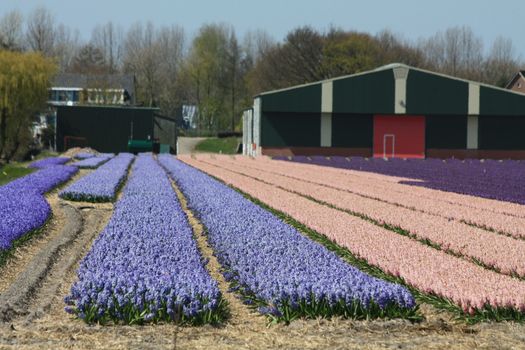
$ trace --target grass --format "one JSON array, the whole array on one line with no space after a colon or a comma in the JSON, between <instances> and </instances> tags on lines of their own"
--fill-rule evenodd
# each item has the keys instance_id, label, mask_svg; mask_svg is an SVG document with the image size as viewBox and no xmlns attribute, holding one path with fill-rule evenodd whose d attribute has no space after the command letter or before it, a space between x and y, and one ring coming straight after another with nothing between
<instances>
[{"instance_id":1,"label":"grass","mask_svg":"<svg viewBox=\"0 0 525 350\"><path fill-rule=\"evenodd\" d=\"M27 168L26 166L19 163L9 163L0 168L0 185L3 185L9 182L18 178L26 175L32 173L36 169Z\"/></svg>"},{"instance_id":2,"label":"grass","mask_svg":"<svg viewBox=\"0 0 525 350\"><path fill-rule=\"evenodd\" d=\"M240 140L236 137L219 138L213 137L215 138L209 138L200 142L196 145L195 150L199 152L215 153L230 154L237 154L237 148Z\"/></svg>"}]
</instances>

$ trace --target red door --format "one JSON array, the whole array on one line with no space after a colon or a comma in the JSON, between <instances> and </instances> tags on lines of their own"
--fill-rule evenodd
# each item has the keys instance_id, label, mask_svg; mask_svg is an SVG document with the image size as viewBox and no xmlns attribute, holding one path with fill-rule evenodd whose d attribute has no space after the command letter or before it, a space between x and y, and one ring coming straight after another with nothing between
<instances>
[{"instance_id":1,"label":"red door","mask_svg":"<svg viewBox=\"0 0 525 350\"><path fill-rule=\"evenodd\" d=\"M425 158L425 120L424 116L406 116L384 115L374 115L374 157L397 158Z\"/></svg>"}]
</instances>

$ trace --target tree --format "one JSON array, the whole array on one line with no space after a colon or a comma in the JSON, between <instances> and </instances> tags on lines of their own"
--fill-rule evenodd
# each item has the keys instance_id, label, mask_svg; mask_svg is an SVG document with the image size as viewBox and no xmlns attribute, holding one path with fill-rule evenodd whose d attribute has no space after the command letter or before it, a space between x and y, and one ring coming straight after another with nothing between
<instances>
[{"instance_id":1,"label":"tree","mask_svg":"<svg viewBox=\"0 0 525 350\"><path fill-rule=\"evenodd\" d=\"M162 74L160 70L160 58L156 51L156 46L155 42L156 32L152 23L148 22L145 27L140 23L136 23L128 30L124 45L124 71L135 74L137 78L137 94L139 98L146 105L150 107L156 107L158 104L158 88L157 83Z\"/></svg>"},{"instance_id":2,"label":"tree","mask_svg":"<svg viewBox=\"0 0 525 350\"><path fill-rule=\"evenodd\" d=\"M45 56L52 57L54 53L55 36L56 32L54 22L54 18L50 12L44 7L38 7L29 16L27 22L26 40L28 45L31 50L40 52Z\"/></svg>"},{"instance_id":3,"label":"tree","mask_svg":"<svg viewBox=\"0 0 525 350\"><path fill-rule=\"evenodd\" d=\"M71 71L75 73L86 74L100 74L105 73L108 69L102 52L97 48L90 44L87 44L81 48L77 55L73 59Z\"/></svg>"},{"instance_id":4,"label":"tree","mask_svg":"<svg viewBox=\"0 0 525 350\"><path fill-rule=\"evenodd\" d=\"M511 78L519 69L519 65L511 39L505 38L500 36L494 41L487 59L484 64L484 70L485 74L484 79L487 82L504 88Z\"/></svg>"},{"instance_id":5,"label":"tree","mask_svg":"<svg viewBox=\"0 0 525 350\"><path fill-rule=\"evenodd\" d=\"M162 113L174 117L182 103L185 88L181 77L181 73L184 57L184 49L185 37L184 30L178 26L166 26L160 28L157 32L155 38L155 49L157 56L158 72L156 72L157 80L156 93L158 101L158 105L161 109Z\"/></svg>"},{"instance_id":6,"label":"tree","mask_svg":"<svg viewBox=\"0 0 525 350\"><path fill-rule=\"evenodd\" d=\"M11 11L3 16L0 21L0 48L10 50L22 50L22 27L23 19L21 14L17 11Z\"/></svg>"},{"instance_id":7,"label":"tree","mask_svg":"<svg viewBox=\"0 0 525 350\"><path fill-rule=\"evenodd\" d=\"M483 61L483 43L481 38L475 36L472 30L468 27L453 27L448 29L444 32L438 32L427 40L423 40L420 44L420 49L425 55L425 64L426 68L454 76L462 77L467 79L480 80L481 76L481 65Z\"/></svg>"},{"instance_id":8,"label":"tree","mask_svg":"<svg viewBox=\"0 0 525 350\"><path fill-rule=\"evenodd\" d=\"M75 57L79 54L80 47L79 42L80 42L78 30L72 31L67 27L61 24L56 28L55 43L53 51L53 55L58 63L58 67L60 72L66 72L71 70L74 62Z\"/></svg>"},{"instance_id":9,"label":"tree","mask_svg":"<svg viewBox=\"0 0 525 350\"><path fill-rule=\"evenodd\" d=\"M326 42L323 48L323 57L322 64L325 77L332 77L351 74L376 68L380 63L380 48L376 40L368 34L355 32L345 32L337 30L333 30L326 36Z\"/></svg>"},{"instance_id":10,"label":"tree","mask_svg":"<svg viewBox=\"0 0 525 350\"><path fill-rule=\"evenodd\" d=\"M185 73L188 77L191 93L189 96L190 100L196 104L198 108L198 120L197 122L199 129L219 131L228 128L229 124L227 99L232 78L228 76L228 48L231 28L225 25L217 24L208 24L201 27L198 34L193 40L189 55L186 61Z\"/></svg>"},{"instance_id":11,"label":"tree","mask_svg":"<svg viewBox=\"0 0 525 350\"><path fill-rule=\"evenodd\" d=\"M49 82L56 69L52 61L43 57L40 53L21 53L6 51L0 51L0 157L9 162L21 148L29 142L30 125L33 117L45 104Z\"/></svg>"},{"instance_id":12,"label":"tree","mask_svg":"<svg viewBox=\"0 0 525 350\"><path fill-rule=\"evenodd\" d=\"M92 33L91 42L92 45L102 52L105 62L107 63L108 73L116 73L121 68L123 55L123 32L121 26L116 26L110 21L104 25L100 25L95 28Z\"/></svg>"}]
</instances>

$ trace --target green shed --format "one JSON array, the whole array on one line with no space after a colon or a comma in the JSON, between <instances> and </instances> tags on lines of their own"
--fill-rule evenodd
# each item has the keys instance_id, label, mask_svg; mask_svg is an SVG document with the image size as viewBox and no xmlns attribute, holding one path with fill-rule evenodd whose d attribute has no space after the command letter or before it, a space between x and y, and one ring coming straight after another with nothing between
<instances>
[{"instance_id":1,"label":"green shed","mask_svg":"<svg viewBox=\"0 0 525 350\"><path fill-rule=\"evenodd\" d=\"M90 147L100 152L110 152L114 153L132 151L152 151L154 141L164 145L164 152L167 146L174 152L176 145L176 131L175 120L158 115L159 108L96 106L59 106L57 110L56 140L57 150L61 152L75 146Z\"/></svg>"}]
</instances>

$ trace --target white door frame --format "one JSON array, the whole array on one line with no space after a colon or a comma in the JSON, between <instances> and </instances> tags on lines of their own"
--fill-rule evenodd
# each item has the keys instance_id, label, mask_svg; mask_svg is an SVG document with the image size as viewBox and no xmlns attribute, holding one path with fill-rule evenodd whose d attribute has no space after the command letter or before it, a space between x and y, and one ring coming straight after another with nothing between
<instances>
[{"instance_id":1,"label":"white door frame","mask_svg":"<svg viewBox=\"0 0 525 350\"><path fill-rule=\"evenodd\" d=\"M395 134L384 134L383 137L383 158L387 159L386 148L386 142L388 138L392 138L392 153L391 158L394 158L395 156Z\"/></svg>"}]
</instances>

